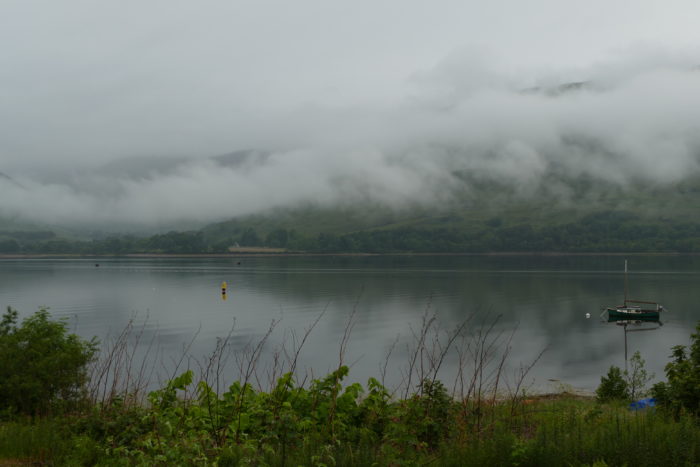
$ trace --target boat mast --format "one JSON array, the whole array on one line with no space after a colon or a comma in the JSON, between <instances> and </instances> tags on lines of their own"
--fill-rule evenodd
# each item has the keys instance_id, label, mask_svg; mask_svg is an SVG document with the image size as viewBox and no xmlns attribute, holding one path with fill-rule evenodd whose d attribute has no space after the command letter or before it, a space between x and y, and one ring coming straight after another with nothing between
<instances>
[{"instance_id":1,"label":"boat mast","mask_svg":"<svg viewBox=\"0 0 700 467\"><path fill-rule=\"evenodd\" d=\"M627 306L628 288L627 267L627 260L625 260L624 279L624 304L625 308Z\"/></svg>"},{"instance_id":2,"label":"boat mast","mask_svg":"<svg viewBox=\"0 0 700 467\"><path fill-rule=\"evenodd\" d=\"M624 341L625 351L624 355L625 361L625 371L629 370L628 369L628 355L627 336L627 324L624 324L623 329L624 327Z\"/></svg>"}]
</instances>

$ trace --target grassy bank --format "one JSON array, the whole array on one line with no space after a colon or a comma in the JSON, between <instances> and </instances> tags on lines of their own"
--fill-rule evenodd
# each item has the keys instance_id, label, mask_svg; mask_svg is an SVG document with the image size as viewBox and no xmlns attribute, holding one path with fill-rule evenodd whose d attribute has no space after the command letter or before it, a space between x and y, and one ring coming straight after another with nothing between
<instances>
[{"instance_id":1,"label":"grassy bank","mask_svg":"<svg viewBox=\"0 0 700 467\"><path fill-rule=\"evenodd\" d=\"M321 387L304 393L292 388L278 392L249 392L241 403L235 390L216 402L205 397L165 402L169 394L167 389L158 396L151 407L127 407L115 404L64 417L4 422L0 427L0 458L51 465L456 465L636 465L693 465L700 462L700 430L695 419L685 416L676 420L654 411L635 413L622 406L605 404L566 395L528 399L514 410L510 404L478 405L444 399L437 393L388 402L376 387L358 398L354 389L338 394L333 406L333 391L321 394Z\"/></svg>"}]
</instances>

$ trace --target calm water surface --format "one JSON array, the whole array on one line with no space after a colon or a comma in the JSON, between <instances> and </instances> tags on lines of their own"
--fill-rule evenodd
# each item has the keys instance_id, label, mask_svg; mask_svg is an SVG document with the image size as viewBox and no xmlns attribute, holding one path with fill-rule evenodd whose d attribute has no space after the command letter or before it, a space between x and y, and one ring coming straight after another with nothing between
<instances>
[{"instance_id":1,"label":"calm water surface","mask_svg":"<svg viewBox=\"0 0 700 467\"><path fill-rule=\"evenodd\" d=\"M600 321L600 306L620 304L623 293L623 257L520 257L429 256L341 257L300 257L112 259L0 259L0 306L17 308L23 317L46 305L54 316L68 318L72 330L83 336L109 340L133 319L143 328L142 347L153 342L165 363L178 359L186 345L192 358L204 357L232 329L231 341L235 350L264 335L273 320L279 320L262 357L271 359L275 348L294 333L299 337L325 309L325 313L301 353L301 366L318 376L337 365L339 347L348 319L355 309L355 321L345 357L352 367L349 379L364 382L369 375L377 377L389 349L396 342L387 370L387 382L397 385L405 365L406 347L425 313L435 314L442 329L449 329L473 315L467 329L474 330L479 322L501 316L494 331L513 334L508 372L513 373L520 363L529 364L543 349L547 349L527 380L538 390L556 389L561 383L588 390L594 389L610 365L624 366L624 328ZM630 297L658 301L670 310L657 330L627 333L629 355L639 349L650 370L660 379L672 345L687 344L700 314L697 306L700 276L700 257L629 257ZM451 356L445 364L442 379L453 380L457 360ZM224 279L230 285L227 299L223 301L218 287Z\"/></svg>"}]
</instances>

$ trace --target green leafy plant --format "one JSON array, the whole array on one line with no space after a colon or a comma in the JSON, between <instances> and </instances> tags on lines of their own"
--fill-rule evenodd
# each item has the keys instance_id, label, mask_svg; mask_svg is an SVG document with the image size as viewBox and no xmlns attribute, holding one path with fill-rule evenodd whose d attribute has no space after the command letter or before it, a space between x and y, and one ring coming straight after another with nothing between
<instances>
[{"instance_id":1,"label":"green leafy plant","mask_svg":"<svg viewBox=\"0 0 700 467\"><path fill-rule=\"evenodd\" d=\"M623 377L623 373L618 366L611 366L608 371L607 375L601 377L601 383L596 391L596 397L599 402L606 402L616 400L624 400L628 398L628 383Z\"/></svg>"},{"instance_id":2,"label":"green leafy plant","mask_svg":"<svg viewBox=\"0 0 700 467\"><path fill-rule=\"evenodd\" d=\"M645 388L654 375L649 375L645 368L645 362L639 351L636 351L630 359L628 368L623 371L619 368L615 366L611 366L606 376L601 377L601 383L596 391L596 397L599 402L607 402L615 400L636 400L637 398L646 396L648 392Z\"/></svg>"},{"instance_id":3,"label":"green leafy plant","mask_svg":"<svg viewBox=\"0 0 700 467\"><path fill-rule=\"evenodd\" d=\"M629 369L625 370L624 374L627 384L629 398L635 400L641 397L645 397L648 393L646 388L648 384L654 376L653 374L650 375L645 368L645 362L639 351L636 351L630 359L629 362Z\"/></svg>"},{"instance_id":4,"label":"green leafy plant","mask_svg":"<svg viewBox=\"0 0 700 467\"><path fill-rule=\"evenodd\" d=\"M687 346L679 345L673 347L671 356L673 360L666 365L665 370L667 381L655 384L652 388L652 394L659 404L673 411L677 417L683 410L697 416L700 415L700 322L696 326L696 332L690 335L692 342L688 353Z\"/></svg>"},{"instance_id":5,"label":"green leafy plant","mask_svg":"<svg viewBox=\"0 0 700 467\"><path fill-rule=\"evenodd\" d=\"M15 413L31 415L41 415L53 410L64 410L73 407L85 398L85 387L87 380L87 367L92 360L97 349L96 340L87 341L74 334L68 334L66 321L51 320L48 310L43 308L27 318L18 326L18 312L9 306L0 323L0 409L11 414Z\"/></svg>"}]
</instances>

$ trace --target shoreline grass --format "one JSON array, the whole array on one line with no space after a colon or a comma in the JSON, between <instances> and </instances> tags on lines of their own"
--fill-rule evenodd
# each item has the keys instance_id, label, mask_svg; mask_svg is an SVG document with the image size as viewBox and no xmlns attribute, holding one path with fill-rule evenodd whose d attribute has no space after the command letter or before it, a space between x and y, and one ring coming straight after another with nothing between
<instances>
[{"instance_id":1,"label":"shoreline grass","mask_svg":"<svg viewBox=\"0 0 700 467\"><path fill-rule=\"evenodd\" d=\"M235 414L216 425L204 402L179 400L170 406L121 408L117 406L94 408L89 412L54 417L0 423L0 460L21 462L14 465L324 465L351 466L376 465L452 465L469 466L498 465L544 466L553 465L633 465L637 466L694 465L700 462L700 429L696 419L685 416L677 421L655 410L637 414L618 404L601 404L592 399L562 395L557 397L531 398L513 414L507 402L481 407L452 402L444 413L421 397L395 401L361 420L339 419L348 414L338 407L337 420L329 422L326 413L320 421L274 403L275 393L250 394L244 412L252 411L260 400L268 401L269 414L255 412L260 421L237 419ZM373 404L365 402L358 405L366 409ZM240 436L236 437L236 427L241 428ZM479 415L484 423L476 423Z\"/></svg>"}]
</instances>

